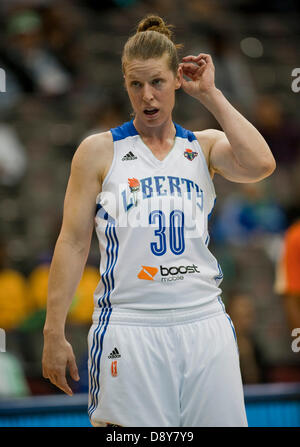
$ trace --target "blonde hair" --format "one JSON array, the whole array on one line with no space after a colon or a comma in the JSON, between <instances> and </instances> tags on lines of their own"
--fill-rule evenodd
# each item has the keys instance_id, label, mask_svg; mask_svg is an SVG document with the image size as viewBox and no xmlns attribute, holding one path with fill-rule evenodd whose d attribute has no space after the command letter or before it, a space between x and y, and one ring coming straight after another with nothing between
<instances>
[{"instance_id":1,"label":"blonde hair","mask_svg":"<svg viewBox=\"0 0 300 447\"><path fill-rule=\"evenodd\" d=\"M179 64L178 49L182 48L183 45L177 44L173 41L173 33L171 29L174 25L167 25L161 17L153 15L149 15L142 19L139 23L135 34L128 39L124 47L122 57L122 65L123 73L125 73L126 64L130 61L136 59L146 60L150 58L159 58L166 54L168 55L168 64L170 69L174 74L176 76Z\"/></svg>"}]
</instances>

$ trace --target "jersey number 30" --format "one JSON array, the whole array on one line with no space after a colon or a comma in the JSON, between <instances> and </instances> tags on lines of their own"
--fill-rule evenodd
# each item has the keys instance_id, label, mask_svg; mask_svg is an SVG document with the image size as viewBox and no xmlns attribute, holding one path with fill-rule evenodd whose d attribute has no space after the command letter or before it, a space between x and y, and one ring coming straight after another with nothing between
<instances>
[{"instance_id":1,"label":"jersey number 30","mask_svg":"<svg viewBox=\"0 0 300 447\"><path fill-rule=\"evenodd\" d=\"M184 214L182 211L174 209L176 210L171 211L169 218L169 241L170 249L174 255L178 255L182 254L185 249L184 230ZM160 210L153 210L149 215L149 224L158 224L158 229L154 230L154 235L158 237L158 241L150 243L150 247L153 254L157 256L161 256L165 254L167 250L166 225L166 218L164 213Z\"/></svg>"}]
</instances>

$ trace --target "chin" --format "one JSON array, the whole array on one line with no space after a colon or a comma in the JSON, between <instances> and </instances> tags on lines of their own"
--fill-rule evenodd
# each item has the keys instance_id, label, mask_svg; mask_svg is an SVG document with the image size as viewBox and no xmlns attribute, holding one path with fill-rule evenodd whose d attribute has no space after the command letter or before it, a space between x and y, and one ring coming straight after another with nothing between
<instances>
[{"instance_id":1,"label":"chin","mask_svg":"<svg viewBox=\"0 0 300 447\"><path fill-rule=\"evenodd\" d=\"M151 118L150 119L144 116L143 115L138 117L138 120L142 122L145 126L152 127L160 126L166 122L171 114L169 115L164 114L160 113L159 116Z\"/></svg>"}]
</instances>

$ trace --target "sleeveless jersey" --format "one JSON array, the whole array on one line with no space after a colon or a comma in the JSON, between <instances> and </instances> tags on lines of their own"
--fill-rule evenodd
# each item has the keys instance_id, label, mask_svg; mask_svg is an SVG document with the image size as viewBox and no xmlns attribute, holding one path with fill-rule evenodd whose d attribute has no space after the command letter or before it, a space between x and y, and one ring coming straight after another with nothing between
<instances>
[{"instance_id":1,"label":"sleeveless jersey","mask_svg":"<svg viewBox=\"0 0 300 447\"><path fill-rule=\"evenodd\" d=\"M98 313L105 308L131 310L184 310L203 309L204 314L218 312L222 306L219 285L223 277L219 264L208 248L209 241L208 222L214 206L216 195L203 152L194 134L174 123L176 134L173 147L162 161L158 160L145 144L136 129L133 120L111 130L114 147L113 161L102 186L102 191L96 199L95 229L99 241L101 278L94 294L95 312Z\"/></svg>"}]
</instances>

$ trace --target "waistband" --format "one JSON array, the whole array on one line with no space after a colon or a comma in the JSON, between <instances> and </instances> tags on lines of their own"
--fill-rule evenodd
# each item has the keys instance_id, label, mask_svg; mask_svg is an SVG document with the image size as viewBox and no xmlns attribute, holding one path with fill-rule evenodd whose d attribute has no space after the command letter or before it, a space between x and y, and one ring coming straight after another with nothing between
<instances>
[{"instance_id":1,"label":"waistband","mask_svg":"<svg viewBox=\"0 0 300 447\"><path fill-rule=\"evenodd\" d=\"M225 314L225 309L223 304L219 299L215 302L207 306L186 309L158 310L135 310L115 307L109 308L95 308L93 315L93 324L99 324L100 322L112 324L125 325L150 326L171 326L184 323L194 322L223 314Z\"/></svg>"}]
</instances>

